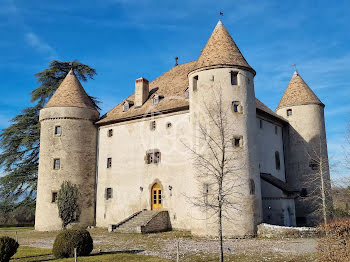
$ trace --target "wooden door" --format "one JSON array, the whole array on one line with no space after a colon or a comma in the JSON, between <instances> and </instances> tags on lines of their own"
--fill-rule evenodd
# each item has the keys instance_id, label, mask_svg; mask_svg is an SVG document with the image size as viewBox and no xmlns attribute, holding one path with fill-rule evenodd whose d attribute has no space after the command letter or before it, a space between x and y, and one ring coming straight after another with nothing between
<instances>
[{"instance_id":1,"label":"wooden door","mask_svg":"<svg viewBox=\"0 0 350 262\"><path fill-rule=\"evenodd\" d=\"M159 184L158 185L157 183L153 185L152 190L152 206L152 210L158 210L162 208L162 190Z\"/></svg>"}]
</instances>

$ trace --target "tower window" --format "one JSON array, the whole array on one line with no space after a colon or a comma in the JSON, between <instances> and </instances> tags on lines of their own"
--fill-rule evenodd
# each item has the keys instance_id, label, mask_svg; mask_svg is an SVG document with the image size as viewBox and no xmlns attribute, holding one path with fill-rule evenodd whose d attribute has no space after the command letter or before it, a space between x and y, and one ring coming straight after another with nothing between
<instances>
[{"instance_id":1,"label":"tower window","mask_svg":"<svg viewBox=\"0 0 350 262\"><path fill-rule=\"evenodd\" d=\"M111 168L112 166L112 158L107 158L107 168Z\"/></svg>"},{"instance_id":2,"label":"tower window","mask_svg":"<svg viewBox=\"0 0 350 262\"><path fill-rule=\"evenodd\" d=\"M156 122L155 121L151 121L150 124L150 128L152 131L156 129Z\"/></svg>"},{"instance_id":3,"label":"tower window","mask_svg":"<svg viewBox=\"0 0 350 262\"><path fill-rule=\"evenodd\" d=\"M166 128L171 128L172 127L172 123L170 122L169 121L166 125Z\"/></svg>"},{"instance_id":4,"label":"tower window","mask_svg":"<svg viewBox=\"0 0 350 262\"><path fill-rule=\"evenodd\" d=\"M231 85L238 85L238 72L234 71L229 72L231 73Z\"/></svg>"},{"instance_id":5,"label":"tower window","mask_svg":"<svg viewBox=\"0 0 350 262\"><path fill-rule=\"evenodd\" d=\"M55 135L60 136L61 134L61 126L55 126Z\"/></svg>"},{"instance_id":6,"label":"tower window","mask_svg":"<svg viewBox=\"0 0 350 262\"><path fill-rule=\"evenodd\" d=\"M197 91L197 86L199 77L198 79L198 75L196 76L194 76L193 79L193 91Z\"/></svg>"},{"instance_id":7,"label":"tower window","mask_svg":"<svg viewBox=\"0 0 350 262\"><path fill-rule=\"evenodd\" d=\"M302 188L300 192L300 196L303 197L307 197L308 193L306 188Z\"/></svg>"},{"instance_id":8,"label":"tower window","mask_svg":"<svg viewBox=\"0 0 350 262\"><path fill-rule=\"evenodd\" d=\"M111 188L106 188L105 193L105 199L108 200L113 198L113 189Z\"/></svg>"},{"instance_id":9,"label":"tower window","mask_svg":"<svg viewBox=\"0 0 350 262\"><path fill-rule=\"evenodd\" d=\"M317 170L318 169L318 165L316 161L315 160L311 160L309 164L309 167L313 170Z\"/></svg>"},{"instance_id":10,"label":"tower window","mask_svg":"<svg viewBox=\"0 0 350 262\"><path fill-rule=\"evenodd\" d=\"M249 187L250 191L250 195L254 195L255 193L255 183L253 179L250 179Z\"/></svg>"},{"instance_id":11,"label":"tower window","mask_svg":"<svg viewBox=\"0 0 350 262\"><path fill-rule=\"evenodd\" d=\"M287 110L286 113L287 111L287 116L292 116L292 109L287 109Z\"/></svg>"},{"instance_id":12,"label":"tower window","mask_svg":"<svg viewBox=\"0 0 350 262\"><path fill-rule=\"evenodd\" d=\"M56 203L58 198L58 193L56 192L52 192L51 204L52 203Z\"/></svg>"},{"instance_id":13,"label":"tower window","mask_svg":"<svg viewBox=\"0 0 350 262\"><path fill-rule=\"evenodd\" d=\"M60 159L54 159L54 162L53 169L57 170L60 169Z\"/></svg>"},{"instance_id":14,"label":"tower window","mask_svg":"<svg viewBox=\"0 0 350 262\"><path fill-rule=\"evenodd\" d=\"M112 137L113 135L113 129L109 129L107 133L107 135L108 137Z\"/></svg>"},{"instance_id":15,"label":"tower window","mask_svg":"<svg viewBox=\"0 0 350 262\"><path fill-rule=\"evenodd\" d=\"M232 104L232 108L233 112L238 113L242 113L243 109L242 110L242 106L241 106L239 101L233 101Z\"/></svg>"},{"instance_id":16,"label":"tower window","mask_svg":"<svg viewBox=\"0 0 350 262\"><path fill-rule=\"evenodd\" d=\"M276 170L280 170L280 156L278 151L276 151L275 154L275 162Z\"/></svg>"},{"instance_id":17,"label":"tower window","mask_svg":"<svg viewBox=\"0 0 350 262\"><path fill-rule=\"evenodd\" d=\"M259 126L261 130L263 127L263 120L260 119L259 122Z\"/></svg>"},{"instance_id":18,"label":"tower window","mask_svg":"<svg viewBox=\"0 0 350 262\"><path fill-rule=\"evenodd\" d=\"M242 147L243 145L243 138L241 137L237 137L233 138L233 146L236 148Z\"/></svg>"},{"instance_id":19,"label":"tower window","mask_svg":"<svg viewBox=\"0 0 350 262\"><path fill-rule=\"evenodd\" d=\"M277 136L278 132L278 128L279 127L275 126L275 133Z\"/></svg>"}]
</instances>

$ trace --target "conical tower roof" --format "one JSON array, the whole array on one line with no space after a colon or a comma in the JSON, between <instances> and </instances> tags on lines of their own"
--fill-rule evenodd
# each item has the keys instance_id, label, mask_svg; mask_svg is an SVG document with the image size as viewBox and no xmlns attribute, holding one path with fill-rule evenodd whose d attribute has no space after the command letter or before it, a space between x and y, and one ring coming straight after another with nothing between
<instances>
[{"instance_id":1,"label":"conical tower roof","mask_svg":"<svg viewBox=\"0 0 350 262\"><path fill-rule=\"evenodd\" d=\"M46 105L45 108L52 107L76 107L96 109L95 105L82 86L79 80L76 76L73 70L71 69L58 88Z\"/></svg>"},{"instance_id":2,"label":"conical tower roof","mask_svg":"<svg viewBox=\"0 0 350 262\"><path fill-rule=\"evenodd\" d=\"M250 66L245 59L234 41L227 30L223 24L220 19L217 24L201 54L197 61L195 69L203 68L216 65L230 65L242 67L246 68L250 71L255 75L256 73L254 69L250 67Z\"/></svg>"},{"instance_id":3,"label":"conical tower roof","mask_svg":"<svg viewBox=\"0 0 350 262\"><path fill-rule=\"evenodd\" d=\"M302 78L297 71L295 71L283 95L277 108L277 109L288 106L302 105L311 104L317 104L323 106L325 106L324 105L315 94Z\"/></svg>"}]
</instances>

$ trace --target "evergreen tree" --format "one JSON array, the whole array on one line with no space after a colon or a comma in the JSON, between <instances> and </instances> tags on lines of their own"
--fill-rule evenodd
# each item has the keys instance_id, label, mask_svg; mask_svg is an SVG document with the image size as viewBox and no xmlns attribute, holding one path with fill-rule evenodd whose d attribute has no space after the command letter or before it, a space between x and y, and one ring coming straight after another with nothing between
<instances>
[{"instance_id":1,"label":"evergreen tree","mask_svg":"<svg viewBox=\"0 0 350 262\"><path fill-rule=\"evenodd\" d=\"M72 183L68 181L64 181L62 184L60 189L58 193L57 204L58 206L59 216L61 219L63 228L66 228L67 225L78 220L79 219L80 211L78 204L79 191L77 185L73 184Z\"/></svg>"},{"instance_id":2,"label":"evergreen tree","mask_svg":"<svg viewBox=\"0 0 350 262\"><path fill-rule=\"evenodd\" d=\"M71 68L75 71L76 76L82 81L86 81L93 78L96 74L96 70L76 60L72 62L63 62L54 60L50 62L49 68L40 72L35 75L40 86L31 92L31 102L35 104L30 107L23 109L22 112L11 120L12 124L7 128L3 129L0 135L0 147L2 151L0 154L0 167L4 172L4 176L0 178L0 201L12 205L33 205L36 196L37 176L39 155L40 133L39 112L45 105L57 89ZM95 104L97 109L99 109L97 105L98 101L93 97L91 97Z\"/></svg>"}]
</instances>

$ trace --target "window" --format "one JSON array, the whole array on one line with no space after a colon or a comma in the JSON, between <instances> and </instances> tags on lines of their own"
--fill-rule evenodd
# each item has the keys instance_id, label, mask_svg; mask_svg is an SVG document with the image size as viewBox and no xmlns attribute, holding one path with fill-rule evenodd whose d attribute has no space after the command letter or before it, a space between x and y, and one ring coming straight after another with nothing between
<instances>
[{"instance_id":1,"label":"window","mask_svg":"<svg viewBox=\"0 0 350 262\"><path fill-rule=\"evenodd\" d=\"M300 196L303 197L307 197L307 195L308 193L306 188L302 188L300 192Z\"/></svg>"},{"instance_id":2,"label":"window","mask_svg":"<svg viewBox=\"0 0 350 262\"><path fill-rule=\"evenodd\" d=\"M156 129L156 122L155 121L151 121L150 124L150 128L152 131Z\"/></svg>"},{"instance_id":3,"label":"window","mask_svg":"<svg viewBox=\"0 0 350 262\"><path fill-rule=\"evenodd\" d=\"M260 119L259 124L261 130L263 127L263 120Z\"/></svg>"},{"instance_id":4,"label":"window","mask_svg":"<svg viewBox=\"0 0 350 262\"><path fill-rule=\"evenodd\" d=\"M61 136L61 126L56 126L55 129L55 135L59 136L60 134Z\"/></svg>"},{"instance_id":5,"label":"window","mask_svg":"<svg viewBox=\"0 0 350 262\"><path fill-rule=\"evenodd\" d=\"M311 160L309 164L309 167L313 170L317 170L318 169L318 165L316 161L315 160Z\"/></svg>"},{"instance_id":6,"label":"window","mask_svg":"<svg viewBox=\"0 0 350 262\"><path fill-rule=\"evenodd\" d=\"M189 99L189 89L188 87L185 91L185 95L186 99Z\"/></svg>"},{"instance_id":7,"label":"window","mask_svg":"<svg viewBox=\"0 0 350 262\"><path fill-rule=\"evenodd\" d=\"M112 137L113 135L113 129L109 129L107 133L107 135L108 137Z\"/></svg>"},{"instance_id":8,"label":"window","mask_svg":"<svg viewBox=\"0 0 350 262\"><path fill-rule=\"evenodd\" d=\"M239 101L233 101L232 104L232 108L233 112L238 113L242 113L243 109L242 110L242 106L241 106Z\"/></svg>"},{"instance_id":9,"label":"window","mask_svg":"<svg viewBox=\"0 0 350 262\"><path fill-rule=\"evenodd\" d=\"M286 113L287 111L287 116L291 116L292 114L292 109L287 109Z\"/></svg>"},{"instance_id":10,"label":"window","mask_svg":"<svg viewBox=\"0 0 350 262\"><path fill-rule=\"evenodd\" d=\"M250 179L249 187L250 191L250 195L254 195L255 193L255 183L253 179Z\"/></svg>"},{"instance_id":11,"label":"window","mask_svg":"<svg viewBox=\"0 0 350 262\"><path fill-rule=\"evenodd\" d=\"M237 148L242 147L243 145L243 141L242 137L237 137L233 138L233 146Z\"/></svg>"},{"instance_id":12,"label":"window","mask_svg":"<svg viewBox=\"0 0 350 262\"><path fill-rule=\"evenodd\" d=\"M52 196L51 203L56 203L58 198L58 193L56 192L52 192Z\"/></svg>"},{"instance_id":13,"label":"window","mask_svg":"<svg viewBox=\"0 0 350 262\"><path fill-rule=\"evenodd\" d=\"M172 123L170 122L169 121L166 125L166 128L171 128L172 127Z\"/></svg>"},{"instance_id":14,"label":"window","mask_svg":"<svg viewBox=\"0 0 350 262\"><path fill-rule=\"evenodd\" d=\"M125 102L123 106L123 111L125 112L129 110L129 103L127 102Z\"/></svg>"},{"instance_id":15,"label":"window","mask_svg":"<svg viewBox=\"0 0 350 262\"><path fill-rule=\"evenodd\" d=\"M54 162L53 169L57 170L60 169L60 159L54 159Z\"/></svg>"},{"instance_id":16,"label":"window","mask_svg":"<svg viewBox=\"0 0 350 262\"><path fill-rule=\"evenodd\" d=\"M157 105L159 103L159 99L160 100L158 95L155 95L152 100L152 104L155 105Z\"/></svg>"},{"instance_id":17,"label":"window","mask_svg":"<svg viewBox=\"0 0 350 262\"><path fill-rule=\"evenodd\" d=\"M232 71L231 72L231 85L238 85L238 72Z\"/></svg>"},{"instance_id":18,"label":"window","mask_svg":"<svg viewBox=\"0 0 350 262\"><path fill-rule=\"evenodd\" d=\"M278 151L276 151L275 154L275 162L276 170L280 170L280 156Z\"/></svg>"},{"instance_id":19,"label":"window","mask_svg":"<svg viewBox=\"0 0 350 262\"><path fill-rule=\"evenodd\" d=\"M152 152L148 152L146 155L146 159L145 159L147 164L151 164L153 163L155 164L160 163L161 159L161 153L158 151L154 151Z\"/></svg>"},{"instance_id":20,"label":"window","mask_svg":"<svg viewBox=\"0 0 350 262\"><path fill-rule=\"evenodd\" d=\"M112 158L107 158L107 168L111 168L112 166Z\"/></svg>"},{"instance_id":21,"label":"window","mask_svg":"<svg viewBox=\"0 0 350 262\"><path fill-rule=\"evenodd\" d=\"M111 188L106 188L105 193L105 199L108 200L112 198L113 198L113 189Z\"/></svg>"},{"instance_id":22,"label":"window","mask_svg":"<svg viewBox=\"0 0 350 262\"><path fill-rule=\"evenodd\" d=\"M278 128L279 127L275 126L275 133L277 136L278 132Z\"/></svg>"},{"instance_id":23,"label":"window","mask_svg":"<svg viewBox=\"0 0 350 262\"><path fill-rule=\"evenodd\" d=\"M194 76L193 79L193 91L197 91L197 86L199 77L198 79L198 75L196 76Z\"/></svg>"},{"instance_id":24,"label":"window","mask_svg":"<svg viewBox=\"0 0 350 262\"><path fill-rule=\"evenodd\" d=\"M212 81L214 81L215 77L214 79L214 75L212 75L210 79Z\"/></svg>"}]
</instances>

